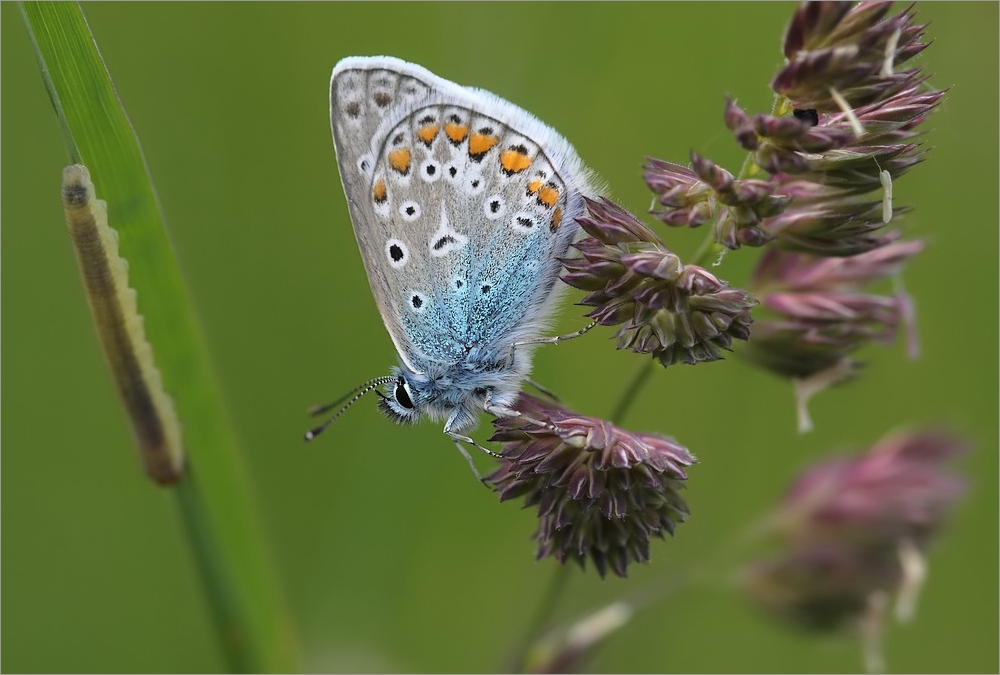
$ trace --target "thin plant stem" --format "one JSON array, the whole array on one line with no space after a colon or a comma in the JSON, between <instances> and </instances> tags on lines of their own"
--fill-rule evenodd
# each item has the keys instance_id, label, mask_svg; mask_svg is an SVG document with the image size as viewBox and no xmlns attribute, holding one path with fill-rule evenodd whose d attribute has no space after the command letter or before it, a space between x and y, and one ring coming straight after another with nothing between
<instances>
[{"instance_id":1,"label":"thin plant stem","mask_svg":"<svg viewBox=\"0 0 1000 675\"><path fill-rule=\"evenodd\" d=\"M568 569L566 565L559 565L555 570L536 608L535 613L515 654L516 664L516 672L523 672L527 665L529 654L533 641L548 622L555 609L568 578ZM610 421L614 424L620 424L627 414L654 370L654 363L650 358L639 369L621 395L611 414ZM661 588L646 589L642 595L635 595L634 606L648 604L649 598L668 594L678 587L698 577L697 573L690 573L677 575L660 584ZM714 240L713 232L710 230L694 256L694 264L705 267L726 250ZM756 167L752 161L752 155L748 153L740 172L740 179L755 172ZM774 107L779 106L779 101L776 97Z\"/></svg>"},{"instance_id":2,"label":"thin plant stem","mask_svg":"<svg viewBox=\"0 0 1000 675\"><path fill-rule=\"evenodd\" d=\"M635 375L630 383L622 393L611 415L610 420L613 424L619 425L637 398L639 393L652 373L654 363L652 359L647 359Z\"/></svg>"},{"instance_id":3,"label":"thin plant stem","mask_svg":"<svg viewBox=\"0 0 1000 675\"><path fill-rule=\"evenodd\" d=\"M512 672L524 672L528 663L529 653L537 637L549 622L558 601L568 581L570 568L566 565L560 564L555 569L548 581L538 604L525 632L522 640L514 654L515 664Z\"/></svg>"},{"instance_id":4,"label":"thin plant stem","mask_svg":"<svg viewBox=\"0 0 1000 675\"><path fill-rule=\"evenodd\" d=\"M569 577L569 567L563 564L556 567L546 586L545 590L538 603L521 643L515 653L516 665L515 672L524 672L528 662L530 650L534 641L548 623L565 588ZM653 362L650 358L638 371L622 393L611 416L611 423L618 424L624 418L653 371Z\"/></svg>"}]
</instances>

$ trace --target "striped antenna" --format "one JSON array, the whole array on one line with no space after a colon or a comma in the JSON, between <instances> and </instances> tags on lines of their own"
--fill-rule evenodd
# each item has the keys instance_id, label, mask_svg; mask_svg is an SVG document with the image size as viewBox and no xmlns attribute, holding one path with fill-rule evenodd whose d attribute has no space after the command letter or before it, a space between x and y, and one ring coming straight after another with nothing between
<instances>
[{"instance_id":1,"label":"striped antenna","mask_svg":"<svg viewBox=\"0 0 1000 675\"><path fill-rule=\"evenodd\" d=\"M311 408L307 413L311 416L321 415L348 400L338 411L319 425L308 431L304 437L306 441L311 441L336 420L363 396L373 390L381 396L381 392L376 391L378 387L386 383L393 382L398 378L394 376L383 376L369 381L357 387L340 398L328 404Z\"/></svg>"}]
</instances>

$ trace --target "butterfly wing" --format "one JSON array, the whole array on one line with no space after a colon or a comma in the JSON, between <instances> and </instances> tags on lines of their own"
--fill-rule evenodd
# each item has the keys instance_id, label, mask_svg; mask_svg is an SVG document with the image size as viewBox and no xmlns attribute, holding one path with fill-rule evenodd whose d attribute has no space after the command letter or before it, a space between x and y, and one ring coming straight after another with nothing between
<instances>
[{"instance_id":1,"label":"butterfly wing","mask_svg":"<svg viewBox=\"0 0 1000 675\"><path fill-rule=\"evenodd\" d=\"M350 57L336 65L331 82L331 120L340 172L372 292L387 328L404 363L415 373L436 365L489 359L491 354L517 340L539 335L560 267L557 257L565 254L578 228L573 218L583 213L583 195L594 194L588 173L567 141L526 111L485 91L461 87L412 64L388 57Z\"/></svg>"},{"instance_id":2,"label":"butterfly wing","mask_svg":"<svg viewBox=\"0 0 1000 675\"><path fill-rule=\"evenodd\" d=\"M388 210L390 205L385 179L375 180L376 159L385 143L384 133L378 136L379 127L386 119L397 120L412 106L428 97L431 88L419 80L401 75L391 62L377 59L350 57L336 64L331 80L330 108L331 122L339 172L347 200L352 222L373 296L394 345L408 367L414 371L414 351L394 316L398 316L401 281L396 273L411 262L412 258L407 244L395 240L393 223Z\"/></svg>"}]
</instances>

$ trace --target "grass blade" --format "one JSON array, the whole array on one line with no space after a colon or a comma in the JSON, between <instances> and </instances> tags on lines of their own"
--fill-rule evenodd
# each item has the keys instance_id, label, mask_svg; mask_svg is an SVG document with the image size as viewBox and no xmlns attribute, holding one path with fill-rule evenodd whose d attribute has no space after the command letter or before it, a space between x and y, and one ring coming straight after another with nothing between
<instances>
[{"instance_id":1,"label":"grass blade","mask_svg":"<svg viewBox=\"0 0 1000 675\"><path fill-rule=\"evenodd\" d=\"M137 139L78 4L29 2L20 6L72 163L86 165L99 195L107 202L108 222L118 231L120 256L128 261L129 285L137 291L138 308L166 390L172 395L183 430L183 444L188 457L188 473L173 488L231 669L244 672L293 671L296 667L293 633L282 603L235 440L211 374L211 367L160 214L155 194Z\"/></svg>"}]
</instances>

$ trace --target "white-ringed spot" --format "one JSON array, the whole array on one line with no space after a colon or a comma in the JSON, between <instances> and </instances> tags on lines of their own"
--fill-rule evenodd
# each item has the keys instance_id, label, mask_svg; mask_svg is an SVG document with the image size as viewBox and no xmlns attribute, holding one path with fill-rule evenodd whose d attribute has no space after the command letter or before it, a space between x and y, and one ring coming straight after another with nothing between
<instances>
[{"instance_id":1,"label":"white-ringed spot","mask_svg":"<svg viewBox=\"0 0 1000 675\"><path fill-rule=\"evenodd\" d=\"M418 292L411 292L409 295L408 304L410 308L414 313L421 314L426 311L427 301L426 297L422 294Z\"/></svg>"},{"instance_id":2,"label":"white-ringed spot","mask_svg":"<svg viewBox=\"0 0 1000 675\"><path fill-rule=\"evenodd\" d=\"M405 222L412 222L418 219L421 215L421 211L419 203L412 200L408 200L401 203L398 209L398 211Z\"/></svg>"},{"instance_id":3,"label":"white-ringed spot","mask_svg":"<svg viewBox=\"0 0 1000 675\"><path fill-rule=\"evenodd\" d=\"M442 175L442 171L440 163L433 159L429 158L421 163L419 170L420 178L425 182L432 183L440 179Z\"/></svg>"},{"instance_id":4,"label":"white-ringed spot","mask_svg":"<svg viewBox=\"0 0 1000 675\"><path fill-rule=\"evenodd\" d=\"M475 196L482 193L485 188L485 181L481 175L477 173L466 177L465 186L466 193L472 196Z\"/></svg>"},{"instance_id":5,"label":"white-ringed spot","mask_svg":"<svg viewBox=\"0 0 1000 675\"><path fill-rule=\"evenodd\" d=\"M400 269L405 266L409 259L409 254L408 249L405 243L397 239L389 239L385 245L385 252L390 266L395 269Z\"/></svg>"},{"instance_id":6,"label":"white-ringed spot","mask_svg":"<svg viewBox=\"0 0 1000 675\"><path fill-rule=\"evenodd\" d=\"M537 222L533 215L525 211L521 211L514 214L510 221L510 227L519 233L530 234L536 230Z\"/></svg>"},{"instance_id":7,"label":"white-ringed spot","mask_svg":"<svg viewBox=\"0 0 1000 675\"><path fill-rule=\"evenodd\" d=\"M506 210L506 203L502 196L498 194L494 194L488 197L487 197L484 203L484 213L487 218L491 220L494 220L502 217Z\"/></svg>"}]
</instances>

